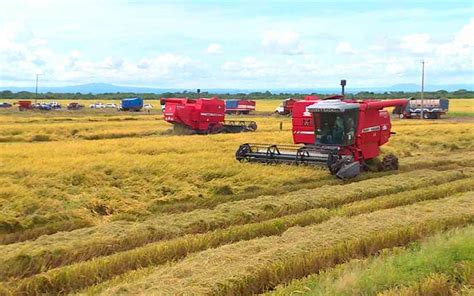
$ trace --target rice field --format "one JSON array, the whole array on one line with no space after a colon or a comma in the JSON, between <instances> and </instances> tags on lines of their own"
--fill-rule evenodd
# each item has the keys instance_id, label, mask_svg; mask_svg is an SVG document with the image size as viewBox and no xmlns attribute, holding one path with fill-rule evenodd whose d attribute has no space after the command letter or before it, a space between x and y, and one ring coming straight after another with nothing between
<instances>
[{"instance_id":1,"label":"rice field","mask_svg":"<svg viewBox=\"0 0 474 296\"><path fill-rule=\"evenodd\" d=\"M264 293L283 295L417 295L421 294L438 295L468 293L473 284L474 156L474 100L452 100L450 108L453 112L448 118L439 120L392 120L395 134L383 149L383 154L394 153L400 158L400 170L395 172L367 172L348 182L336 179L323 169L306 166L243 164L235 161L234 154L239 144L250 142L291 144L291 118L269 115L279 102L257 101L258 112L254 115L229 117L257 121L258 129L255 133L177 136L169 134L170 125L163 121L159 111L148 113L120 113L113 110L95 110L38 112L0 111L0 295L80 294L241 295Z\"/></svg>"}]
</instances>

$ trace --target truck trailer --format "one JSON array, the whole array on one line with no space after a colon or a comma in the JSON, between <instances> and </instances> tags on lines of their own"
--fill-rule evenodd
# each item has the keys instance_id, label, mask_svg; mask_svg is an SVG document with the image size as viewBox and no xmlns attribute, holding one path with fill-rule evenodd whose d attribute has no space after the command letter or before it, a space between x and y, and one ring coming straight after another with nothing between
<instances>
[{"instance_id":1,"label":"truck trailer","mask_svg":"<svg viewBox=\"0 0 474 296\"><path fill-rule=\"evenodd\" d=\"M439 119L443 115L447 114L449 107L449 100L444 98L436 99L423 99L423 105L421 99L410 98L406 106L400 106L394 109L392 113L403 119L414 118L420 118L423 108L423 119Z\"/></svg>"},{"instance_id":2,"label":"truck trailer","mask_svg":"<svg viewBox=\"0 0 474 296\"><path fill-rule=\"evenodd\" d=\"M119 108L120 111L133 111L137 112L141 110L143 107L143 99L139 97L134 97L136 98L125 98L121 100L121 105Z\"/></svg>"},{"instance_id":3,"label":"truck trailer","mask_svg":"<svg viewBox=\"0 0 474 296\"><path fill-rule=\"evenodd\" d=\"M238 99L236 100L226 100L225 103L225 110L226 114L248 114L252 111L255 111L256 102L252 100Z\"/></svg>"}]
</instances>

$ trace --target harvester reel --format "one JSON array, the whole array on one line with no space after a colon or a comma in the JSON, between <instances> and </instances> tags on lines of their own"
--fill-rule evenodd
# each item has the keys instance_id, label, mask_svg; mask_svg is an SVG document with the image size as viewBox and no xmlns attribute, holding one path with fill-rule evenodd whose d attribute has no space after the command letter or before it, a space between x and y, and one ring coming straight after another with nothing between
<instances>
[{"instance_id":1,"label":"harvester reel","mask_svg":"<svg viewBox=\"0 0 474 296\"><path fill-rule=\"evenodd\" d=\"M399 162L397 157L396 156L392 154L385 155L381 163L381 170L384 171L398 170L399 166Z\"/></svg>"},{"instance_id":2,"label":"harvester reel","mask_svg":"<svg viewBox=\"0 0 474 296\"><path fill-rule=\"evenodd\" d=\"M276 145L272 145L267 148L266 156L267 154L267 164L277 164L278 162L277 158L276 160L274 156L276 154L278 154L279 156L280 152L277 146Z\"/></svg>"}]
</instances>

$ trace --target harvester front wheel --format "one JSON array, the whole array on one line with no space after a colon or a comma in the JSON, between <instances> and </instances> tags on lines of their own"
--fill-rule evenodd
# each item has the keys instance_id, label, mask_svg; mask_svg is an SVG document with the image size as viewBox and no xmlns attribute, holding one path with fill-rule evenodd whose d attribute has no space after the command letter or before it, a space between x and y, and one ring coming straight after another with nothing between
<instances>
[{"instance_id":1,"label":"harvester front wheel","mask_svg":"<svg viewBox=\"0 0 474 296\"><path fill-rule=\"evenodd\" d=\"M341 168L344 163L343 159L338 156L339 155L333 154L329 154L328 157L327 166L331 174L331 175L335 175Z\"/></svg>"},{"instance_id":2,"label":"harvester front wheel","mask_svg":"<svg viewBox=\"0 0 474 296\"><path fill-rule=\"evenodd\" d=\"M399 162L397 157L396 156L392 154L385 155L381 163L381 170L384 171L398 170L399 166Z\"/></svg>"}]
</instances>

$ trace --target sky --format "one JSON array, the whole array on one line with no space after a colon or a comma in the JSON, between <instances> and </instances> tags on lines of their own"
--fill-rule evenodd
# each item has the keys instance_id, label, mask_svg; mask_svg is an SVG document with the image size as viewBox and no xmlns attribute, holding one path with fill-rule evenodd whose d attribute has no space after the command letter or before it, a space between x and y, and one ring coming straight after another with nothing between
<instances>
[{"instance_id":1,"label":"sky","mask_svg":"<svg viewBox=\"0 0 474 296\"><path fill-rule=\"evenodd\" d=\"M297 1L222 1L77 0L0 0L0 86L33 86L37 72L42 85L57 86L91 83L103 83L160 88L224 88L243 89L280 88L313 88L338 87L339 79L347 79L349 86L356 87L389 86L402 83L420 84L421 60L426 61L426 84L474 84L474 1Z\"/></svg>"}]
</instances>

